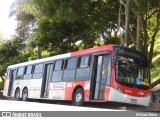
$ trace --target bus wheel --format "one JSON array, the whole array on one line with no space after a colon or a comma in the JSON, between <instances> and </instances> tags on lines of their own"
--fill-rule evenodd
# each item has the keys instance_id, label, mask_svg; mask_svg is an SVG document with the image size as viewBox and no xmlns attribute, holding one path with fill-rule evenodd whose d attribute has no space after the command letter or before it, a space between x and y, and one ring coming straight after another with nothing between
<instances>
[{"instance_id":1,"label":"bus wheel","mask_svg":"<svg viewBox=\"0 0 160 120\"><path fill-rule=\"evenodd\" d=\"M25 88L22 93L22 101L27 101L28 97L28 90L29 89Z\"/></svg>"},{"instance_id":2,"label":"bus wheel","mask_svg":"<svg viewBox=\"0 0 160 120\"><path fill-rule=\"evenodd\" d=\"M73 101L73 105L78 106L82 106L84 103L84 92L82 88L78 88L74 93L72 103Z\"/></svg>"},{"instance_id":3,"label":"bus wheel","mask_svg":"<svg viewBox=\"0 0 160 120\"><path fill-rule=\"evenodd\" d=\"M18 87L15 92L15 93L14 97L18 100L20 100L20 89Z\"/></svg>"}]
</instances>

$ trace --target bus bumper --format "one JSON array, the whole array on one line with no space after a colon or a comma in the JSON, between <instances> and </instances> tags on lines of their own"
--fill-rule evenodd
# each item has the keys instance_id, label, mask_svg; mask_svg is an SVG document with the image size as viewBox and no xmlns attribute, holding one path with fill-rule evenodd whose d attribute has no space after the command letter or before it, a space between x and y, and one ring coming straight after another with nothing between
<instances>
[{"instance_id":1,"label":"bus bumper","mask_svg":"<svg viewBox=\"0 0 160 120\"><path fill-rule=\"evenodd\" d=\"M149 106L150 100L150 95L148 96L142 97L138 97L132 96L125 94L121 93L118 91L112 88L111 87L110 92L109 96L108 101L118 102L130 104L139 105L145 106Z\"/></svg>"}]
</instances>

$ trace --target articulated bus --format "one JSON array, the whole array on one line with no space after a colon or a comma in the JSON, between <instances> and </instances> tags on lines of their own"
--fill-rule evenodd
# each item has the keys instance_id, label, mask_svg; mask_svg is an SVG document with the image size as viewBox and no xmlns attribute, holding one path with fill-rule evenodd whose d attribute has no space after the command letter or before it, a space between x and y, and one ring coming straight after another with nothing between
<instances>
[{"instance_id":1,"label":"articulated bus","mask_svg":"<svg viewBox=\"0 0 160 120\"><path fill-rule=\"evenodd\" d=\"M151 87L150 74L146 56L140 52L129 48L110 44L97 47L64 54L22 63L8 66L6 74L6 79L4 83L4 88L3 95L9 97L15 97L16 99L20 99L24 101L28 99L33 99L56 100L63 100L72 101L73 105L79 106L86 102L115 102L129 104L144 106L148 106L150 101Z\"/></svg>"}]
</instances>

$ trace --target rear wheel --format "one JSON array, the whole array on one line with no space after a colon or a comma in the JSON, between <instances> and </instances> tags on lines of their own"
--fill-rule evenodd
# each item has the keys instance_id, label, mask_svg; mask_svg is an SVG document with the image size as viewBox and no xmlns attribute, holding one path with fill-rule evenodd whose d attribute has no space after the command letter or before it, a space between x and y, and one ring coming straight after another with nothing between
<instances>
[{"instance_id":1,"label":"rear wheel","mask_svg":"<svg viewBox=\"0 0 160 120\"><path fill-rule=\"evenodd\" d=\"M20 100L20 89L18 89L20 88L16 89L14 97L18 100Z\"/></svg>"},{"instance_id":2,"label":"rear wheel","mask_svg":"<svg viewBox=\"0 0 160 120\"><path fill-rule=\"evenodd\" d=\"M28 90L29 89L25 88L22 93L22 101L27 101L28 97Z\"/></svg>"},{"instance_id":3,"label":"rear wheel","mask_svg":"<svg viewBox=\"0 0 160 120\"><path fill-rule=\"evenodd\" d=\"M74 93L72 103L74 104L72 105L79 106L83 106L84 102L84 92L82 88L78 88Z\"/></svg>"}]
</instances>

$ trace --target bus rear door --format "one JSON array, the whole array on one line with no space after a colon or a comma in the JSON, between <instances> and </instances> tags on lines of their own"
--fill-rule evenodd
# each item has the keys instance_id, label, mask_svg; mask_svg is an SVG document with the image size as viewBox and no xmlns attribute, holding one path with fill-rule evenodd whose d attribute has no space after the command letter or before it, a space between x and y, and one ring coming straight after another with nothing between
<instances>
[{"instance_id":1,"label":"bus rear door","mask_svg":"<svg viewBox=\"0 0 160 120\"><path fill-rule=\"evenodd\" d=\"M49 90L49 85L51 81L53 69L53 63L46 63L45 66L44 73L43 77L44 75L43 79L41 93L41 97L44 98L48 98Z\"/></svg>"},{"instance_id":2,"label":"bus rear door","mask_svg":"<svg viewBox=\"0 0 160 120\"><path fill-rule=\"evenodd\" d=\"M11 70L10 71L9 83L8 90L8 96L11 96L13 85L13 83L15 79L17 70L15 69Z\"/></svg>"}]
</instances>

